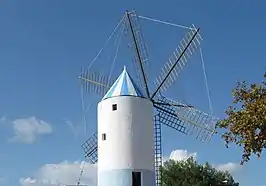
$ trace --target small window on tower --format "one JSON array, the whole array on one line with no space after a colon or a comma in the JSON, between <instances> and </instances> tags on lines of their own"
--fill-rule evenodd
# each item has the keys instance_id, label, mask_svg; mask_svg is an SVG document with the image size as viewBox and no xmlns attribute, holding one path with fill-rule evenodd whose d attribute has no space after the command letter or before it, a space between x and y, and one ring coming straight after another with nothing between
<instances>
[{"instance_id":1,"label":"small window on tower","mask_svg":"<svg viewBox=\"0 0 266 186\"><path fill-rule=\"evenodd\" d=\"M102 136L102 140L105 141L106 139L106 133L103 133Z\"/></svg>"},{"instance_id":2,"label":"small window on tower","mask_svg":"<svg viewBox=\"0 0 266 186\"><path fill-rule=\"evenodd\" d=\"M117 110L117 104L113 104L112 107L113 112L114 111Z\"/></svg>"}]
</instances>

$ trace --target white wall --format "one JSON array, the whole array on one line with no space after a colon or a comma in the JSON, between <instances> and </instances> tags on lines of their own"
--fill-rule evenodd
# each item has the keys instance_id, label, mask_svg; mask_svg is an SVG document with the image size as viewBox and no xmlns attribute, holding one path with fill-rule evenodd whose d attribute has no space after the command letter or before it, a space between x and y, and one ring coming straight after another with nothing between
<instances>
[{"instance_id":1,"label":"white wall","mask_svg":"<svg viewBox=\"0 0 266 186\"><path fill-rule=\"evenodd\" d=\"M144 169L154 171L154 135L153 112L153 105L149 100L142 98L130 96L122 96L120 97L114 97L101 101L98 105L98 171L118 169ZM112 112L112 105L117 103L117 110ZM102 142L102 134L106 132L106 140Z\"/></svg>"}]
</instances>

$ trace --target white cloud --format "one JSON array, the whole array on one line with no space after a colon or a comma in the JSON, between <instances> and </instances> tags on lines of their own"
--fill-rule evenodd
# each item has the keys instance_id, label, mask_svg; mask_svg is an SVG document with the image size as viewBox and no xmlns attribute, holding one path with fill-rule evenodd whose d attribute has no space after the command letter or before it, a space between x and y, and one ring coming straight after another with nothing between
<instances>
[{"instance_id":1,"label":"white cloud","mask_svg":"<svg viewBox=\"0 0 266 186\"><path fill-rule=\"evenodd\" d=\"M83 128L81 127L83 126L78 125L74 125L74 123L67 119L65 121L66 124L69 128L73 134L74 135L74 139L78 139L77 138L80 134L81 133Z\"/></svg>"},{"instance_id":2,"label":"white cloud","mask_svg":"<svg viewBox=\"0 0 266 186\"><path fill-rule=\"evenodd\" d=\"M182 149L178 149L173 151L172 151L169 157L164 159L163 161L170 159L177 161L185 160L190 157L193 157L195 160L197 156L197 153L195 152L190 153L186 150ZM242 167L239 163L235 163L230 162L223 164L213 164L213 168L214 166L217 170L226 171L230 172L231 174L236 172L240 170Z\"/></svg>"},{"instance_id":3,"label":"white cloud","mask_svg":"<svg viewBox=\"0 0 266 186\"><path fill-rule=\"evenodd\" d=\"M188 159L189 157L193 157L195 160L197 156L197 153L196 152L190 153L186 150L180 149L176 149L178 150L173 150L170 154L170 156L164 156L163 159L163 163L168 160L170 159L172 160L179 161Z\"/></svg>"},{"instance_id":4,"label":"white cloud","mask_svg":"<svg viewBox=\"0 0 266 186\"><path fill-rule=\"evenodd\" d=\"M67 184L76 185L80 174L82 165L84 165L84 172L81 178L81 183L79 184L87 184L90 186L96 186L97 184L97 165L95 165L79 161L70 162L68 161L64 161L64 162L57 164L47 164L41 167L33 177L21 178L19 183L23 186L47 186L62 185Z\"/></svg>"},{"instance_id":5,"label":"white cloud","mask_svg":"<svg viewBox=\"0 0 266 186\"><path fill-rule=\"evenodd\" d=\"M197 154L196 152L190 153L186 150L181 149L177 149L177 150L172 151L169 158L170 159L177 161L185 160L189 158L190 157L194 157L192 158L196 159Z\"/></svg>"},{"instance_id":6,"label":"white cloud","mask_svg":"<svg viewBox=\"0 0 266 186\"><path fill-rule=\"evenodd\" d=\"M33 143L36 139L38 135L50 134L52 132L52 128L50 124L42 120L38 120L37 118L33 117L28 117L30 118L21 119L17 119L12 122L13 128L13 130L15 134L16 135L9 140L13 142L29 143Z\"/></svg>"},{"instance_id":7,"label":"white cloud","mask_svg":"<svg viewBox=\"0 0 266 186\"><path fill-rule=\"evenodd\" d=\"M82 165L84 163L84 170L83 174L81 178L81 184L86 184L89 186L97 186L97 164L95 165L91 164L80 161L68 162L70 161L65 161L58 164L47 164L41 167L36 173L33 177L20 178L20 184L23 186L51 186L69 184L73 185L77 184L77 181L79 177ZM195 152L191 153L186 150L178 149L171 152L170 156L164 160L170 159L178 161L188 159L186 158L191 157L197 158L197 153ZM217 164L213 166L220 170L224 171L226 170L230 172L235 172L240 169L240 165L236 163L228 163L224 164Z\"/></svg>"},{"instance_id":8,"label":"white cloud","mask_svg":"<svg viewBox=\"0 0 266 186\"><path fill-rule=\"evenodd\" d=\"M239 163L235 163L229 162L230 163L222 164L213 165L215 168L221 171L227 171L231 173L234 173L240 170L242 167Z\"/></svg>"}]
</instances>

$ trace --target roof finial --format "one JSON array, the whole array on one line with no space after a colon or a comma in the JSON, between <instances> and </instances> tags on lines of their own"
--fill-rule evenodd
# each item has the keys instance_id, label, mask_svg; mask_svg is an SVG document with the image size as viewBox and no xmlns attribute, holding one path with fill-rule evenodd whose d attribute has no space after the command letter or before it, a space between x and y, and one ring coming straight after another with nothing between
<instances>
[{"instance_id":1,"label":"roof finial","mask_svg":"<svg viewBox=\"0 0 266 186\"><path fill-rule=\"evenodd\" d=\"M126 71L126 66L124 64L124 68L123 71Z\"/></svg>"}]
</instances>

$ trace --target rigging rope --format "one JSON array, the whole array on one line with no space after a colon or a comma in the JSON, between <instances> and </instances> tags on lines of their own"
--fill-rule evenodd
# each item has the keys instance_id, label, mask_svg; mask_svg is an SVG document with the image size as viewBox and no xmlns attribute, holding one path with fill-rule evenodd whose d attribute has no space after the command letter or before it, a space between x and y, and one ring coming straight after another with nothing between
<instances>
[{"instance_id":1,"label":"rigging rope","mask_svg":"<svg viewBox=\"0 0 266 186\"><path fill-rule=\"evenodd\" d=\"M191 30L195 30L195 28L190 27L182 25L169 22L159 20L143 16L137 16L140 18L155 22L168 25L177 27L182 28L188 29Z\"/></svg>"},{"instance_id":2,"label":"rigging rope","mask_svg":"<svg viewBox=\"0 0 266 186\"><path fill-rule=\"evenodd\" d=\"M121 42L125 27L126 23L126 19L124 19L122 29L121 27L121 32L119 38L118 37L118 42L115 55L111 66L110 72L108 78L108 84L106 85L109 85L111 77L115 62L116 62L117 57L120 47Z\"/></svg>"},{"instance_id":3,"label":"rigging rope","mask_svg":"<svg viewBox=\"0 0 266 186\"><path fill-rule=\"evenodd\" d=\"M85 165L85 161L82 161L82 163L80 169L81 169L80 174L77 180L77 186L81 185L80 184L81 178L83 174Z\"/></svg>"},{"instance_id":4,"label":"rigging rope","mask_svg":"<svg viewBox=\"0 0 266 186\"><path fill-rule=\"evenodd\" d=\"M106 42L105 42L103 46L91 62L87 68L88 71L90 68L97 59L103 50L110 40L114 35L121 24L121 23L125 21L125 14L118 23L108 38ZM82 84L81 86L81 97L83 117L84 128L85 134L87 131L87 124L86 113L89 108L91 104L90 103L86 109L85 107L84 96L84 92ZM111 72L110 75L111 77ZM116 55L117 57L117 54Z\"/></svg>"},{"instance_id":5,"label":"rigging rope","mask_svg":"<svg viewBox=\"0 0 266 186\"><path fill-rule=\"evenodd\" d=\"M99 56L105 47L113 36L118 28L125 18L125 14L120 21L118 23L115 28L112 32L110 36L109 36L107 40L103 46L92 61L91 62L88 67L87 70L90 69L90 68L92 65L96 60Z\"/></svg>"},{"instance_id":6,"label":"rigging rope","mask_svg":"<svg viewBox=\"0 0 266 186\"><path fill-rule=\"evenodd\" d=\"M206 71L203 57L202 50L200 47L200 53L202 68L203 69L205 85L207 93L208 100L210 112L211 116L213 113L213 112L211 100L210 92L207 79ZM192 30L196 29L195 28L182 25L169 22L156 19L143 16L137 16L140 18L151 21L158 23L159 23L172 26L186 29Z\"/></svg>"},{"instance_id":7,"label":"rigging rope","mask_svg":"<svg viewBox=\"0 0 266 186\"><path fill-rule=\"evenodd\" d=\"M82 107L83 119L84 131L85 135L87 131L87 123L86 114L91 105L91 102L85 109L84 95L84 91L82 83L81 86L81 103Z\"/></svg>"},{"instance_id":8,"label":"rigging rope","mask_svg":"<svg viewBox=\"0 0 266 186\"><path fill-rule=\"evenodd\" d=\"M137 17L147 20L152 21L154 22L163 24L172 26L181 28L186 29L192 30L196 30L196 28L186 26L182 25L169 22L165 21L163 21L156 19L151 18L143 16L137 16ZM187 103L185 102L187 101L183 100L184 103Z\"/></svg>"},{"instance_id":9,"label":"rigging rope","mask_svg":"<svg viewBox=\"0 0 266 186\"><path fill-rule=\"evenodd\" d=\"M206 91L207 91L208 103L209 101L210 114L213 115L213 113L211 101L210 92L207 79L206 71L203 57L202 48L200 48L200 54L202 67L204 76Z\"/></svg>"}]
</instances>

